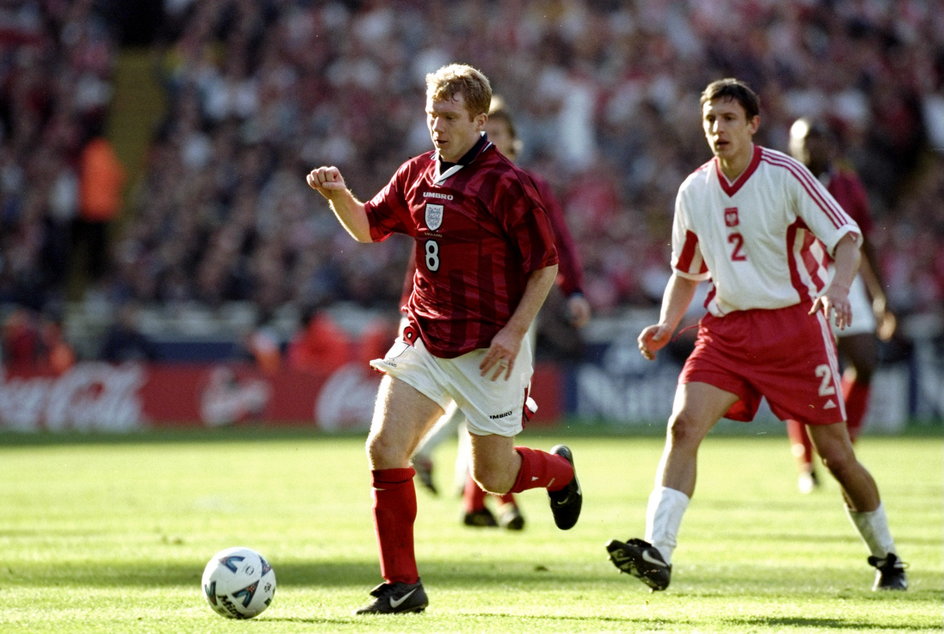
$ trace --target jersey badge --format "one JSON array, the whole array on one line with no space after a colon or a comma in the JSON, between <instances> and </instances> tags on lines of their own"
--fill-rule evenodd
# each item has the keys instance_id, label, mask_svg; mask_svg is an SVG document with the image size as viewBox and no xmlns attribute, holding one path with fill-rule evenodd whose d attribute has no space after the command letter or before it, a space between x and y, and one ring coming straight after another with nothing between
<instances>
[{"instance_id":1,"label":"jersey badge","mask_svg":"<svg viewBox=\"0 0 944 634\"><path fill-rule=\"evenodd\" d=\"M724 215L725 225L728 227L734 227L739 225L738 207L729 207L724 209Z\"/></svg>"},{"instance_id":2,"label":"jersey badge","mask_svg":"<svg viewBox=\"0 0 944 634\"><path fill-rule=\"evenodd\" d=\"M440 228L443 218L444 210L444 206L440 204L427 203L425 207L425 223L429 230L434 231Z\"/></svg>"}]
</instances>

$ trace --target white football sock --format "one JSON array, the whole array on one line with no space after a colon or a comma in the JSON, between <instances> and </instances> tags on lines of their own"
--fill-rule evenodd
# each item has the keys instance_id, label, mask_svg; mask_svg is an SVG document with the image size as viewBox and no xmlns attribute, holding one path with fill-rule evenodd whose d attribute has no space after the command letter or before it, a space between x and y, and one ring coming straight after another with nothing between
<instances>
[{"instance_id":1,"label":"white football sock","mask_svg":"<svg viewBox=\"0 0 944 634\"><path fill-rule=\"evenodd\" d=\"M646 516L646 528L645 539L658 549L667 563L671 564L672 555L677 544L677 534L684 514L690 500L688 496L677 490L662 486L654 489L649 497Z\"/></svg>"},{"instance_id":2,"label":"white football sock","mask_svg":"<svg viewBox=\"0 0 944 634\"><path fill-rule=\"evenodd\" d=\"M896 552L894 541L890 533L884 507L881 503L873 512L856 512L846 507L848 515L869 549L872 555L879 558L884 558L887 554Z\"/></svg>"}]
</instances>

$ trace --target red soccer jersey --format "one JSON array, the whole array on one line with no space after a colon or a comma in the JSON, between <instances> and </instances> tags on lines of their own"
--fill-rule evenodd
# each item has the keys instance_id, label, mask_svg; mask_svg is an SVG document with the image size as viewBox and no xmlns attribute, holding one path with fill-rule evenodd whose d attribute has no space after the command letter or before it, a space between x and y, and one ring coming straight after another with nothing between
<instances>
[{"instance_id":1,"label":"red soccer jersey","mask_svg":"<svg viewBox=\"0 0 944 634\"><path fill-rule=\"evenodd\" d=\"M534 173L529 171L531 177L544 205L555 234L559 268L556 284L565 296L583 292L583 276L582 267L573 237L566 222L566 216L548 181ZM404 310L412 292L415 269L415 253L411 252L406 270L401 300Z\"/></svg>"},{"instance_id":2,"label":"red soccer jersey","mask_svg":"<svg viewBox=\"0 0 944 634\"><path fill-rule=\"evenodd\" d=\"M563 210L549 183L539 175L529 172L542 199L554 230L559 259L559 268L557 284L566 297L583 291L583 281L582 268L572 235L566 223L566 218Z\"/></svg>"},{"instance_id":3,"label":"red soccer jersey","mask_svg":"<svg viewBox=\"0 0 944 634\"><path fill-rule=\"evenodd\" d=\"M845 211L859 226L863 239L867 239L873 228L873 222L870 211L867 192L858 175L851 169L833 166L829 171L819 176L819 180ZM822 266L829 268L832 264L832 257L824 250L819 261Z\"/></svg>"},{"instance_id":4,"label":"red soccer jersey","mask_svg":"<svg viewBox=\"0 0 944 634\"><path fill-rule=\"evenodd\" d=\"M440 175L436 152L427 152L402 164L385 188L365 204L373 241L382 241L394 233L403 233L415 239L416 272L406 314L432 354L450 359L478 348L487 348L495 334L507 323L521 299L530 273L558 263L554 233L540 197L531 178L488 143L483 143L477 154L464 165L454 166Z\"/></svg>"},{"instance_id":5,"label":"red soccer jersey","mask_svg":"<svg viewBox=\"0 0 944 634\"><path fill-rule=\"evenodd\" d=\"M829 172L828 179L824 184L836 200L860 227L863 237L867 237L873 227L873 223L870 213L867 193L864 186L856 173L849 169L839 168Z\"/></svg>"}]
</instances>

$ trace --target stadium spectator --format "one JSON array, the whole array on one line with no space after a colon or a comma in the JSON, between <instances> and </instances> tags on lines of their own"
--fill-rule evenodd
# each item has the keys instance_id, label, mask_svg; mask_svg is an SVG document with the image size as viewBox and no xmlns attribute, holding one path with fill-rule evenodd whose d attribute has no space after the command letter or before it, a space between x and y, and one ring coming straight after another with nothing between
<instances>
[{"instance_id":1,"label":"stadium spectator","mask_svg":"<svg viewBox=\"0 0 944 634\"><path fill-rule=\"evenodd\" d=\"M2 345L0 345L0 361L5 372L9 374L51 373L57 376L66 372L74 365L76 358L75 351L63 332L62 317L51 312L39 314L29 308L17 307L7 316L2 325Z\"/></svg>"},{"instance_id":2,"label":"stadium spectator","mask_svg":"<svg viewBox=\"0 0 944 634\"><path fill-rule=\"evenodd\" d=\"M23 374L34 370L41 357L41 340L39 330L34 312L25 308L16 308L4 320L2 332L2 358L4 370L10 374Z\"/></svg>"},{"instance_id":3,"label":"stadium spectator","mask_svg":"<svg viewBox=\"0 0 944 634\"><path fill-rule=\"evenodd\" d=\"M297 177L294 184L282 177L325 158L362 169L358 186L376 190L403 155L421 151L426 132L413 124L409 104L423 98L404 79L416 70L404 62L471 56L521 106L517 114L527 143L520 163L550 177L560 196L584 264L587 295L600 314L657 302L663 246L651 238L667 223L667 205L689 166L705 152L680 106L702 74L731 74L744 67L762 78L770 107L764 127L771 146L784 146L793 119L808 113L837 118L849 130L850 154L879 203L875 215L895 227L895 206L905 190L881 179L907 179L899 169L889 170L893 150L921 156L923 127L907 105L916 89L921 96L941 91L942 70L935 65L935 50L941 50L940 16L910 2L907 11L864 6L851 0L824 5L650 2L556 4L553 11L499 4L485 12L469 3L450 12L424 13L413 3L190 3L167 23L165 67L170 108L122 251L136 264L157 269L154 286L140 289L144 299L303 301L312 285L339 299L383 309L398 301L395 274L406 263L398 244L375 247L368 272L360 248L333 249L338 231L321 218L299 213ZM880 113L874 103L900 103L895 116L908 122L907 133L886 130L892 141L865 134ZM262 283L267 267L248 267L254 252L275 253L290 285ZM204 259L210 261L209 280L237 276L220 298L185 272ZM229 227L233 200L255 209L252 221ZM462 32L462 37L430 45L414 32ZM204 251L199 236L226 234L228 249ZM562 136L551 132L564 125L567 143L580 151L581 161L563 161ZM223 95L246 95L222 104L215 87L238 86ZM188 226L187 241L166 248ZM334 253L330 262L308 254ZM351 34L343 47L336 34Z\"/></svg>"},{"instance_id":4,"label":"stadium spectator","mask_svg":"<svg viewBox=\"0 0 944 634\"><path fill-rule=\"evenodd\" d=\"M341 327L319 306L310 303L302 311L299 328L289 343L286 352L288 365L294 369L315 374L327 374L341 367L352 359L352 344L346 331Z\"/></svg>"},{"instance_id":5,"label":"stadium spectator","mask_svg":"<svg viewBox=\"0 0 944 634\"><path fill-rule=\"evenodd\" d=\"M825 121L800 117L790 128L789 153L805 165L824 185L842 207L859 226L862 237L861 249L862 253L859 271L849 291L853 320L844 330L835 330L839 351L847 365L842 374L842 393L846 406L847 427L851 442L855 442L862 428L869 400L871 380L879 360L879 338L888 341L896 329L896 319L889 309L883 282L871 240L873 225L866 191L858 177L837 155L839 140ZM814 450L805 426L800 420L788 419L786 425L798 469L798 486L802 493L809 493L820 484L813 461Z\"/></svg>"},{"instance_id":6,"label":"stadium spectator","mask_svg":"<svg viewBox=\"0 0 944 634\"><path fill-rule=\"evenodd\" d=\"M44 314L41 319L39 332L43 351L41 366L44 371L50 372L57 376L61 375L68 371L76 363L76 354L74 348L65 335L62 317L56 314Z\"/></svg>"},{"instance_id":7,"label":"stadium spectator","mask_svg":"<svg viewBox=\"0 0 944 634\"><path fill-rule=\"evenodd\" d=\"M267 311L259 311L255 319L254 325L243 337L242 347L257 369L267 376L275 376L282 366L282 348L280 338L277 331L271 323L273 315Z\"/></svg>"},{"instance_id":8,"label":"stadium spectator","mask_svg":"<svg viewBox=\"0 0 944 634\"><path fill-rule=\"evenodd\" d=\"M944 78L944 14L927 2L881 3L840 0L831 3L673 2L463 3L449 11L428 12L412 0L377 3L224 0L166 3L154 57L168 104L115 237L114 261L102 294L116 302L132 299L173 311L178 303L200 302L213 308L231 300L250 301L268 309L322 295L384 311L396 304L406 248L393 239L372 248L368 259L360 246L336 247L346 237L331 219L307 212L299 173L330 158L345 168L358 166L358 188L375 191L405 156L423 151L426 131L415 123L410 104L423 99L409 78L449 57L471 59L505 88L527 143L519 164L546 175L559 193L584 266L586 295L600 317L619 316L627 307L657 305L664 282L662 242L675 188L705 151L683 105L708 76L753 73L769 104L761 140L770 147L785 147L791 122L804 114L836 120L849 142L847 155L867 186L877 229L873 238L894 310L905 325L912 313L940 313L944 273L935 255L944 252L944 209L923 185L940 172ZM37 309L63 299L89 299L80 285L69 285L68 248L58 224L68 217L81 143L108 123L120 26L110 21L114 3L82 2L8 2L0 6L0 303ZM565 141L581 158L572 162L559 150ZM428 39L419 33L450 33L456 37Z\"/></svg>"},{"instance_id":9,"label":"stadium spectator","mask_svg":"<svg viewBox=\"0 0 944 634\"><path fill-rule=\"evenodd\" d=\"M569 448L557 445L551 453L513 445L522 427L523 406L532 372L532 357L526 333L558 274L557 257L552 228L532 180L498 152L483 134L492 93L488 79L472 67L451 63L427 75L426 122L435 149L404 162L384 188L366 204L353 196L337 166L315 168L306 177L309 185L327 199L340 224L360 243L380 242L396 231L414 237L417 266L414 287L407 306L408 325L385 357L371 364L383 373L367 447L373 483L375 528L379 543L383 582L370 593L376 599L358 610L359 614L423 611L429 603L416 564L413 541L416 501L410 458L419 441L452 401L456 401L466 418L471 438L471 474L482 488L495 494L535 488L547 489L555 522L560 529L570 529L578 520L582 499Z\"/></svg>"},{"instance_id":10,"label":"stadium spectator","mask_svg":"<svg viewBox=\"0 0 944 634\"><path fill-rule=\"evenodd\" d=\"M654 591L668 587L679 527L695 487L698 447L721 416L750 422L764 397L779 418L803 420L825 465L840 484L848 514L870 551L869 564L877 569L874 590L904 590L907 586L903 563L899 560L875 481L855 455L846 426L835 348L829 327L847 328L853 318L848 294L860 260L860 228L800 162L754 143L760 120L760 99L744 82L730 78L711 82L701 95L702 128L714 158L692 173L679 188L672 232L672 276L666 285L659 323L645 327L638 337L639 352L650 361L670 340L701 282L711 280L707 314L701 319L695 346L681 372L660 466L647 508L645 539L612 540L606 545L612 562L620 570L640 579ZM834 274L828 282L818 254L824 246L834 259Z\"/></svg>"},{"instance_id":11,"label":"stadium spectator","mask_svg":"<svg viewBox=\"0 0 944 634\"><path fill-rule=\"evenodd\" d=\"M123 188L126 177L126 172L109 141L100 135L88 140L79 157L79 212L75 223L76 243L84 246L87 264L87 273L91 282L97 284L107 272L109 264L108 254L110 246L108 238L109 227L115 221L122 207Z\"/></svg>"},{"instance_id":12,"label":"stadium spectator","mask_svg":"<svg viewBox=\"0 0 944 634\"><path fill-rule=\"evenodd\" d=\"M136 302L127 302L118 309L115 319L105 332L99 355L100 359L113 363L154 361L159 359L158 349L153 342L139 327L140 307Z\"/></svg>"},{"instance_id":13,"label":"stadium spectator","mask_svg":"<svg viewBox=\"0 0 944 634\"><path fill-rule=\"evenodd\" d=\"M114 50L113 36L98 4L85 0L78 2L9 2L0 7L0 255L0 301L43 311L48 303L62 301L66 293L70 232L65 229L77 213L77 167L82 144L94 129L101 129L108 110Z\"/></svg>"}]
</instances>

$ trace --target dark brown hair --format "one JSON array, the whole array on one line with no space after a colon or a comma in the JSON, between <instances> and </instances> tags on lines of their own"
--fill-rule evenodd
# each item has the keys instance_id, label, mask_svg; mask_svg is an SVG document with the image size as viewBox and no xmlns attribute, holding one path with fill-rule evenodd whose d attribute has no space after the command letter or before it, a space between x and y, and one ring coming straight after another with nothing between
<instances>
[{"instance_id":1,"label":"dark brown hair","mask_svg":"<svg viewBox=\"0 0 944 634\"><path fill-rule=\"evenodd\" d=\"M744 109L748 120L760 115L760 97L744 82L734 78L724 78L712 82L702 91L700 102L701 106L716 99L732 99L738 102Z\"/></svg>"}]
</instances>

